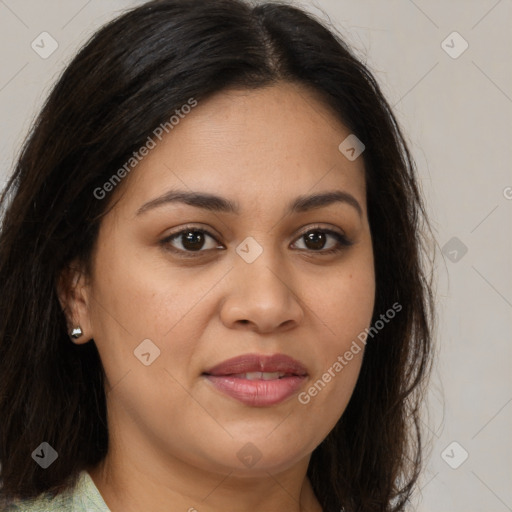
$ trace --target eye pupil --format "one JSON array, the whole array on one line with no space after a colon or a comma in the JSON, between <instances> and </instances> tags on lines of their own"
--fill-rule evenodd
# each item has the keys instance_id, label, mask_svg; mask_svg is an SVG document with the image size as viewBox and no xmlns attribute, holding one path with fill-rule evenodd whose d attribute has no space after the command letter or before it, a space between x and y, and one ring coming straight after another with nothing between
<instances>
[{"instance_id":1,"label":"eye pupil","mask_svg":"<svg viewBox=\"0 0 512 512\"><path fill-rule=\"evenodd\" d=\"M200 250L204 243L204 235L199 231L194 231L192 230L182 234L183 247L189 250Z\"/></svg>"},{"instance_id":2,"label":"eye pupil","mask_svg":"<svg viewBox=\"0 0 512 512\"><path fill-rule=\"evenodd\" d=\"M313 248L316 249L322 249L325 244L325 237L326 237L325 233L324 233L317 231L312 231L304 235L306 239L306 245L308 245L308 242L313 242Z\"/></svg>"}]
</instances>

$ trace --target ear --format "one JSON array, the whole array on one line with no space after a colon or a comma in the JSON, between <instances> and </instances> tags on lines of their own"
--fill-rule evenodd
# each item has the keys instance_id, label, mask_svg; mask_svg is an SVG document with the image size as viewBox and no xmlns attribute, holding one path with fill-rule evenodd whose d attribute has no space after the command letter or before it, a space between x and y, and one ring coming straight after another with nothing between
<instances>
[{"instance_id":1,"label":"ear","mask_svg":"<svg viewBox=\"0 0 512 512\"><path fill-rule=\"evenodd\" d=\"M65 315L68 329L68 334L73 343L80 344L88 342L93 336L91 325L89 305L90 292L89 279L82 265L78 261L74 261L60 272L57 284L57 292L60 304ZM80 327L83 333L79 338L75 339L70 336L72 329L76 327Z\"/></svg>"}]
</instances>

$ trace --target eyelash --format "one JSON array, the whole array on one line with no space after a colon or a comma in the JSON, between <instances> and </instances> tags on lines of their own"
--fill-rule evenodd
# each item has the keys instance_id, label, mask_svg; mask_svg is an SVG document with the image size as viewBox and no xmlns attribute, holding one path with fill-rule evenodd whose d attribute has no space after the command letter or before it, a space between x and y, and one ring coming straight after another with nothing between
<instances>
[{"instance_id":1,"label":"eyelash","mask_svg":"<svg viewBox=\"0 0 512 512\"><path fill-rule=\"evenodd\" d=\"M170 244L170 242L189 232L197 232L208 235L218 243L218 242L214 236L206 230L193 226L187 226L178 232L172 234L160 241L160 245L164 247L165 249L174 253L183 258L194 258L202 256L202 253L208 252L209 250L188 251L180 249L177 249ZM320 232L324 234L331 235L337 240L337 245L333 248L325 250L312 250L302 249L300 250L326 256L333 254L337 254L353 244L346 236L336 231L318 226L314 226L300 234L296 240L298 240L311 232Z\"/></svg>"}]
</instances>

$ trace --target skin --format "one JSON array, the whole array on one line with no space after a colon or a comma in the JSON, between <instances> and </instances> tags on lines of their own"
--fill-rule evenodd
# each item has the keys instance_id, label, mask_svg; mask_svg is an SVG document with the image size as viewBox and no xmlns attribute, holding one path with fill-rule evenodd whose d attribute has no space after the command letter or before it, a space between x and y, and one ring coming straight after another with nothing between
<instances>
[{"instance_id":1,"label":"skin","mask_svg":"<svg viewBox=\"0 0 512 512\"><path fill-rule=\"evenodd\" d=\"M85 333L75 344L95 339L105 371L110 442L108 455L102 464L88 471L112 512L146 510L159 511L321 511L306 474L310 455L334 426L345 409L357 381L364 351L360 351L308 404L301 404L295 395L278 404L264 407L250 407L218 391L200 374L230 357L248 353L289 355L305 364L309 375L299 392L310 388L370 323L374 306L375 282L372 242L367 213L363 158L349 161L337 147L351 132L333 115L314 93L297 85L283 83L262 89L225 91L201 102L146 156L114 192L117 204L102 221L94 253L92 275L76 272L72 294L60 294L71 325L80 325ZM139 207L173 188L213 193L239 203L240 214L213 212L180 203L169 203L136 216ZM362 215L350 204L340 202L301 213L286 214L286 205L298 196L339 189L351 194L360 204ZM344 233L354 243L335 254L321 256L322 252L337 245L335 237L326 234L324 245L308 242L303 234L322 228ZM158 242L188 225L208 231L198 258L182 236L164 246ZM253 263L247 263L235 250L248 235L254 238L264 251ZM143 339L151 339L161 354L147 367L133 353ZM246 468L236 454L249 441L262 457L255 465ZM180 258L167 247L186 251L193 256Z\"/></svg>"}]
</instances>

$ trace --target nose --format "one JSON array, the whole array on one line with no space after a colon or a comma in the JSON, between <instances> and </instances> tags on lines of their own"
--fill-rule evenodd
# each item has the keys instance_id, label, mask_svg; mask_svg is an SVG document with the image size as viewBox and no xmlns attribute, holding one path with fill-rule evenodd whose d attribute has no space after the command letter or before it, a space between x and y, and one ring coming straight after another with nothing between
<instances>
[{"instance_id":1,"label":"nose","mask_svg":"<svg viewBox=\"0 0 512 512\"><path fill-rule=\"evenodd\" d=\"M229 284L229 290L221 309L221 319L228 328L248 328L261 333L267 333L291 329L301 323L304 313L293 278L285 268L277 253L269 249L265 249L255 261L248 263L239 257L235 258L234 267L227 277Z\"/></svg>"}]
</instances>

